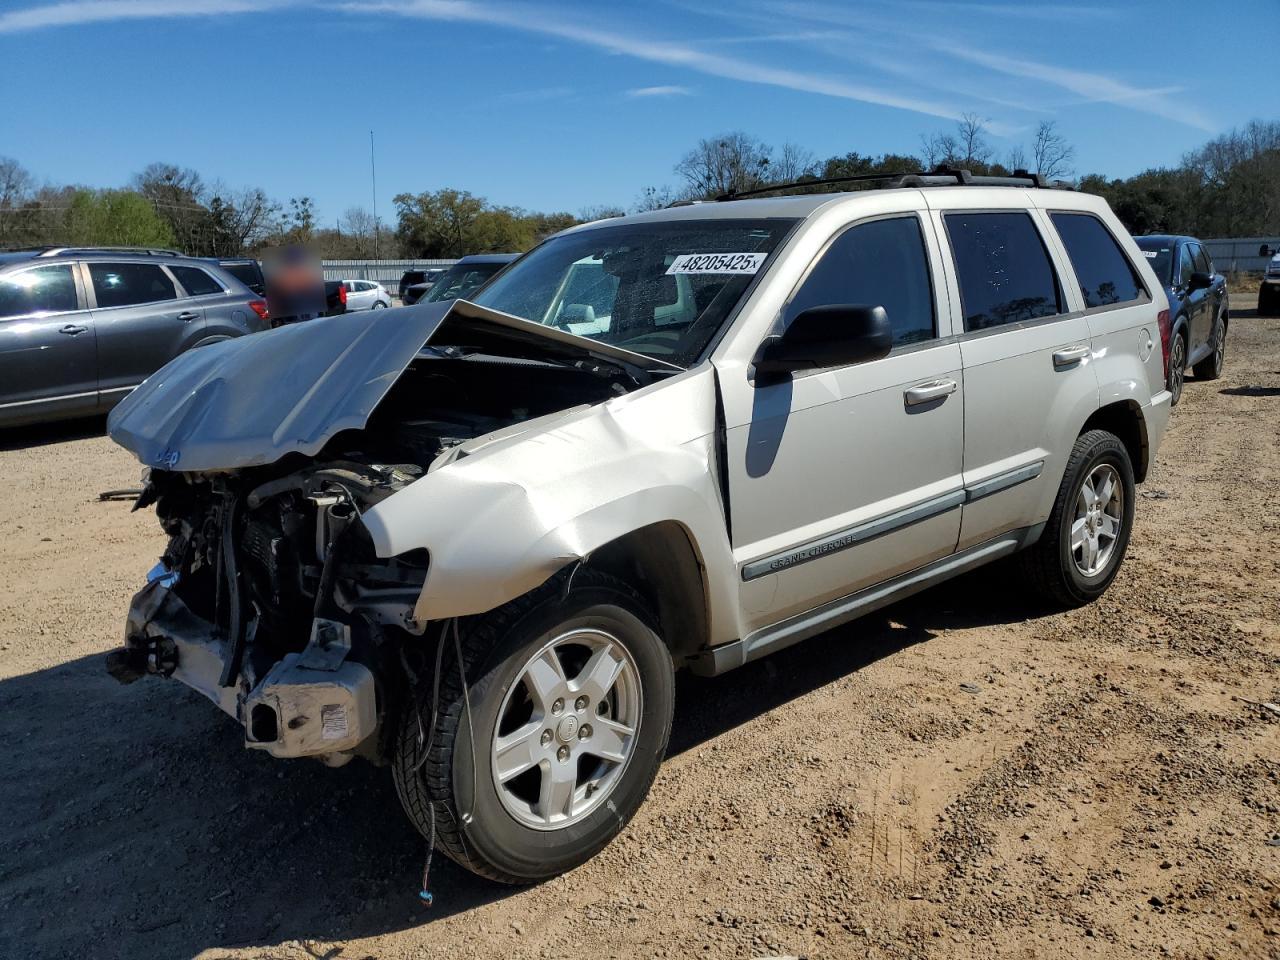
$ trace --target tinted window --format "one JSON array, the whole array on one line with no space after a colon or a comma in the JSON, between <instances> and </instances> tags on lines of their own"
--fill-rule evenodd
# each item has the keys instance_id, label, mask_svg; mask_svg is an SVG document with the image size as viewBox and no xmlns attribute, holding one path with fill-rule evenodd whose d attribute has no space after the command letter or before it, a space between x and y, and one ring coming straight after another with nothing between
<instances>
[{"instance_id":1,"label":"tinted window","mask_svg":"<svg viewBox=\"0 0 1280 960\"><path fill-rule=\"evenodd\" d=\"M1137 244L1150 264L1161 284L1169 285L1172 275L1174 262L1172 245L1167 241L1157 241L1145 237L1136 239Z\"/></svg>"},{"instance_id":2,"label":"tinted window","mask_svg":"<svg viewBox=\"0 0 1280 960\"><path fill-rule=\"evenodd\" d=\"M192 267L175 266L170 268L189 296L199 296L223 292L222 286L203 270Z\"/></svg>"},{"instance_id":3,"label":"tinted window","mask_svg":"<svg viewBox=\"0 0 1280 960\"><path fill-rule=\"evenodd\" d=\"M238 280L253 289L264 288L264 279L261 269L255 261L246 263L221 264L222 268Z\"/></svg>"},{"instance_id":4,"label":"tinted window","mask_svg":"<svg viewBox=\"0 0 1280 960\"><path fill-rule=\"evenodd\" d=\"M1041 237L1030 217L1024 213L960 213L946 215L945 220L956 263L966 330L979 330L1051 316L1061 312L1061 296L1059 286Z\"/></svg>"},{"instance_id":5,"label":"tinted window","mask_svg":"<svg viewBox=\"0 0 1280 960\"><path fill-rule=\"evenodd\" d=\"M143 263L90 263L89 268L98 307L103 308L141 304L176 299L177 295L173 283L158 265Z\"/></svg>"},{"instance_id":6,"label":"tinted window","mask_svg":"<svg viewBox=\"0 0 1280 960\"><path fill-rule=\"evenodd\" d=\"M475 263L467 265L458 265L450 269L432 288L426 300L432 302L463 298L480 287L504 267L506 263Z\"/></svg>"},{"instance_id":7,"label":"tinted window","mask_svg":"<svg viewBox=\"0 0 1280 960\"><path fill-rule=\"evenodd\" d=\"M1213 274L1213 267L1206 250L1200 245L1196 245L1194 260L1197 271L1209 274Z\"/></svg>"},{"instance_id":8,"label":"tinted window","mask_svg":"<svg viewBox=\"0 0 1280 960\"><path fill-rule=\"evenodd\" d=\"M1178 285L1186 285L1189 281L1192 273L1195 272L1195 265L1190 245L1184 244L1180 249L1180 253L1178 275Z\"/></svg>"},{"instance_id":9,"label":"tinted window","mask_svg":"<svg viewBox=\"0 0 1280 960\"><path fill-rule=\"evenodd\" d=\"M0 319L33 313L74 311L78 308L72 268L68 263L41 267L6 275L0 278Z\"/></svg>"},{"instance_id":10,"label":"tinted window","mask_svg":"<svg viewBox=\"0 0 1280 960\"><path fill-rule=\"evenodd\" d=\"M799 313L811 307L833 304L857 304L884 307L893 329L895 344L919 342L935 337L934 301L926 253L919 221L915 216L869 222L853 227L838 236L812 270L787 308L785 319L788 324Z\"/></svg>"},{"instance_id":11,"label":"tinted window","mask_svg":"<svg viewBox=\"0 0 1280 960\"><path fill-rule=\"evenodd\" d=\"M1080 286L1086 307L1094 307L1143 299L1145 292L1131 265L1110 232L1100 220L1088 214L1054 213L1051 218L1065 246Z\"/></svg>"}]
</instances>

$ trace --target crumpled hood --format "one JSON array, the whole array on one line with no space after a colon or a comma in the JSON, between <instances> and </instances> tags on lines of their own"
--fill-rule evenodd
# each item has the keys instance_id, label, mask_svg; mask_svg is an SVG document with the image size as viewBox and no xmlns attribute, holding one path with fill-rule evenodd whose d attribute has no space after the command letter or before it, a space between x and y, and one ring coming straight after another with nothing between
<instances>
[{"instance_id":1,"label":"crumpled hood","mask_svg":"<svg viewBox=\"0 0 1280 960\"><path fill-rule=\"evenodd\" d=\"M314 457L336 433L362 428L377 405L427 342L461 346L527 359L600 360L640 367L678 369L659 361L461 301L445 301L398 309L350 313L288 326L195 349L176 358L137 387L110 414L107 433L146 465L191 472L232 470L271 463L292 452Z\"/></svg>"}]
</instances>

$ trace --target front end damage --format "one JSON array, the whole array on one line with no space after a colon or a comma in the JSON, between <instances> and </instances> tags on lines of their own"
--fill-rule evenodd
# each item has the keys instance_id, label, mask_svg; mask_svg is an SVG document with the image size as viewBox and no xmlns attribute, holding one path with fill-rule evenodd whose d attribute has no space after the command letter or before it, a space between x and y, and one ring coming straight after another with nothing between
<instances>
[{"instance_id":1,"label":"front end damage","mask_svg":"<svg viewBox=\"0 0 1280 960\"><path fill-rule=\"evenodd\" d=\"M124 647L109 656L109 673L126 684L148 674L176 679L205 696L243 727L246 746L280 757L315 757L335 766L361 755L378 763L389 756L392 721L419 671L428 669L421 639L430 627L420 603L431 562L425 544L380 556L366 521L381 504L468 457L632 391L651 379L636 356L459 302L289 327L182 356L141 386L112 414L108 432L151 468L137 508L152 506L170 541L159 564L131 604Z\"/></svg>"}]
</instances>

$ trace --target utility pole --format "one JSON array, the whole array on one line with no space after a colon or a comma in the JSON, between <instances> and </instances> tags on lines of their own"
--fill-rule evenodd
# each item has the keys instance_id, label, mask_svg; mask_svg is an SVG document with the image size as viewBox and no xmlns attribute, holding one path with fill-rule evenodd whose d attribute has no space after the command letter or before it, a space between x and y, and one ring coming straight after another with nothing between
<instances>
[{"instance_id":1,"label":"utility pole","mask_svg":"<svg viewBox=\"0 0 1280 960\"><path fill-rule=\"evenodd\" d=\"M378 247L379 245L379 225L377 215L376 196L377 198L376 181L376 165L374 147L374 134L371 129L370 134L371 156L371 170L372 198L374 226L374 260L379 259Z\"/></svg>"}]
</instances>

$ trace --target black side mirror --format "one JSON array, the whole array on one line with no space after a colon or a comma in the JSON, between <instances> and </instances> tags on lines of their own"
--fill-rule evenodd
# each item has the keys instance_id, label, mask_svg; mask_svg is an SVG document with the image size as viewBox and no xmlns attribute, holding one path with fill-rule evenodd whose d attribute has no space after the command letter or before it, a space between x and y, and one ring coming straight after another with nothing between
<instances>
[{"instance_id":1,"label":"black side mirror","mask_svg":"<svg viewBox=\"0 0 1280 960\"><path fill-rule=\"evenodd\" d=\"M1209 288L1212 284L1212 278L1210 274L1198 271L1192 273L1189 279L1188 286L1189 291L1194 291Z\"/></svg>"},{"instance_id":2,"label":"black side mirror","mask_svg":"<svg viewBox=\"0 0 1280 960\"><path fill-rule=\"evenodd\" d=\"M821 369L852 365L882 358L890 352L893 344L892 330L885 309L879 306L841 304L812 307L798 314L781 334L768 337L760 346L753 361L757 380L777 380L800 370Z\"/></svg>"},{"instance_id":3,"label":"black side mirror","mask_svg":"<svg viewBox=\"0 0 1280 960\"><path fill-rule=\"evenodd\" d=\"M1260 246L1258 255L1261 257L1273 257L1277 251L1265 244Z\"/></svg>"}]
</instances>

